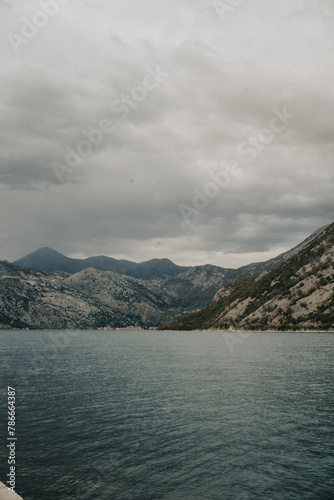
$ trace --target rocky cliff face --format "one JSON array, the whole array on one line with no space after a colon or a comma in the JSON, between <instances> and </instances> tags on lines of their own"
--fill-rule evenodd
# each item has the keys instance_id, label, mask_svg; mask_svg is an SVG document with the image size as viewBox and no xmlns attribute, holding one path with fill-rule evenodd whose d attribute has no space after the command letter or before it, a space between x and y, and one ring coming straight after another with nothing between
<instances>
[{"instance_id":1,"label":"rocky cliff face","mask_svg":"<svg viewBox=\"0 0 334 500\"><path fill-rule=\"evenodd\" d=\"M101 271L94 269L86 269L73 275L65 277L61 274L37 271L0 262L0 328L35 328L40 329L55 328L92 328L108 326L117 327L138 326L142 327L157 326L164 322L171 322L179 313L179 307L174 305L174 297L170 294L149 282L126 276L110 271Z\"/></svg>"},{"instance_id":2,"label":"rocky cliff face","mask_svg":"<svg viewBox=\"0 0 334 500\"><path fill-rule=\"evenodd\" d=\"M172 305L181 307L181 310L193 310L209 304L216 293L223 285L228 283L237 276L237 270L231 269L227 269L212 265L205 265L192 267L188 270L159 284L162 289L173 297Z\"/></svg>"},{"instance_id":3,"label":"rocky cliff face","mask_svg":"<svg viewBox=\"0 0 334 500\"><path fill-rule=\"evenodd\" d=\"M231 329L254 330L306 330L333 329L334 313L334 223L321 231L319 235L304 245L300 251L277 268L269 271L265 271L257 277L240 279L225 286L216 294L210 306L181 320L169 326L170 329Z\"/></svg>"},{"instance_id":4,"label":"rocky cliff face","mask_svg":"<svg viewBox=\"0 0 334 500\"><path fill-rule=\"evenodd\" d=\"M143 326L158 325L165 321L171 321L175 316L171 306L172 300L169 294L150 284L141 280L120 275L110 271L99 271L95 269L88 269L64 279L64 283L86 295L97 297L104 303L114 311L120 313L128 318L128 326L130 324Z\"/></svg>"},{"instance_id":5,"label":"rocky cliff face","mask_svg":"<svg viewBox=\"0 0 334 500\"><path fill-rule=\"evenodd\" d=\"M328 224L318 229L314 232L302 242L291 249L265 262L253 263L243 266L236 271L238 271L237 276L233 279L246 277L260 274L265 271L273 269L277 267L281 264L289 259L298 253L309 243L315 238L319 236L328 226Z\"/></svg>"},{"instance_id":6,"label":"rocky cliff face","mask_svg":"<svg viewBox=\"0 0 334 500\"><path fill-rule=\"evenodd\" d=\"M76 328L95 327L108 325L117 326L127 326L129 320L128 315L112 308L95 296L90 296L68 286L60 276L26 269L0 262L0 327L5 328Z\"/></svg>"}]
</instances>

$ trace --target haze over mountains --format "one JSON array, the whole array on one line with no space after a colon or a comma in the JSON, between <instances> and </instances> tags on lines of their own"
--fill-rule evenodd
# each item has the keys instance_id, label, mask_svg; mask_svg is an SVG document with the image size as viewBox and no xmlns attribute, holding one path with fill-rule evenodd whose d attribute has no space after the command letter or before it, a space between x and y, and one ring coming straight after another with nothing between
<instances>
[{"instance_id":1,"label":"haze over mountains","mask_svg":"<svg viewBox=\"0 0 334 500\"><path fill-rule=\"evenodd\" d=\"M214 297L221 288L235 280L251 277L276 268L308 248L310 243L322 237L328 226L318 230L298 246L266 262L249 264L238 269L231 269L210 265L187 267L178 266L167 259L155 259L145 262L139 263L102 256L79 259L71 259L49 248L42 248L13 263L0 262L0 327L5 328L95 328L99 326L122 327L133 325L147 328L153 326L172 323L190 313L209 305Z\"/></svg>"}]
</instances>

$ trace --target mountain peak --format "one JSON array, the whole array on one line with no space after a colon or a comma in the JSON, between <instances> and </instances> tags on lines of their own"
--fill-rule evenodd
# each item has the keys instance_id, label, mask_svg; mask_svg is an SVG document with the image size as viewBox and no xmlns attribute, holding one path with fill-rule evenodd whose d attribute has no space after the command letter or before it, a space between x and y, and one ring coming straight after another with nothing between
<instances>
[{"instance_id":1,"label":"mountain peak","mask_svg":"<svg viewBox=\"0 0 334 500\"><path fill-rule=\"evenodd\" d=\"M65 257L64 255L59 252L55 250L50 247L40 247L34 252L28 255L37 254L37 253L39 254L56 255L60 255L64 257Z\"/></svg>"}]
</instances>

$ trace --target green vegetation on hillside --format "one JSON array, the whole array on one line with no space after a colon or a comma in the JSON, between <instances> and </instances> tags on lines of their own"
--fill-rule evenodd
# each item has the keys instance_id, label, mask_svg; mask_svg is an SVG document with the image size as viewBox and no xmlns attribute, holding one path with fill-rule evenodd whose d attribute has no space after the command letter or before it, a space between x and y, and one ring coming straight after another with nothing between
<instances>
[{"instance_id":1,"label":"green vegetation on hillside","mask_svg":"<svg viewBox=\"0 0 334 500\"><path fill-rule=\"evenodd\" d=\"M275 269L263 273L257 277L253 277L237 280L223 287L216 295L212 303L207 307L180 320L162 328L179 330L214 329L272 330L326 330L333 329L334 319L334 223L325 229L321 234L311 241L298 253Z\"/></svg>"}]
</instances>

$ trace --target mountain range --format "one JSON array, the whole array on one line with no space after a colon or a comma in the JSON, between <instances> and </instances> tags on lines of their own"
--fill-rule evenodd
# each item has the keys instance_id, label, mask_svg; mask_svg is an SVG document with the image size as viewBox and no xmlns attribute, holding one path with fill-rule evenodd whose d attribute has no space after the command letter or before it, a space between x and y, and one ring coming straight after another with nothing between
<instances>
[{"instance_id":1,"label":"mountain range","mask_svg":"<svg viewBox=\"0 0 334 500\"><path fill-rule=\"evenodd\" d=\"M297 255L323 234L328 226L324 226L314 233L299 245L273 259L260 263L254 263L237 269L233 269L210 265L188 267L178 266L167 259L155 259L140 263L103 256L93 257L85 259L72 259L50 248L42 248L11 264L7 262L0 262L0 328L95 328L99 326L122 327L134 325L146 328L163 324L177 325L176 321L191 313L209 305L213 299L217 301L217 293L235 280L246 279L277 268Z\"/></svg>"},{"instance_id":2,"label":"mountain range","mask_svg":"<svg viewBox=\"0 0 334 500\"><path fill-rule=\"evenodd\" d=\"M84 259L76 259L70 258L48 247L43 247L12 263L16 265L47 272L61 272L69 274L74 274L88 268L92 268L104 271L112 271L129 276L142 279L151 279L157 277L163 277L174 276L188 269L187 267L178 266L168 259L153 259L142 263L138 263L126 260L119 260L105 256L97 256Z\"/></svg>"},{"instance_id":3,"label":"mountain range","mask_svg":"<svg viewBox=\"0 0 334 500\"><path fill-rule=\"evenodd\" d=\"M141 279L168 278L188 271L205 267L201 266L192 267L188 266L178 266L168 259L152 259L144 262L138 263L126 260L119 260L105 256L95 256L84 259L76 259L70 258L48 247L42 247L24 257L13 262L14 265L47 272L60 272L68 274L74 274L88 268L92 268L104 271L112 271L129 276ZM235 272L247 275L261 272L266 269L270 269L275 267L299 251L310 241L320 233L327 226L324 226L313 233L300 244L274 258L264 262L250 264L237 269L227 269L216 266L210 266L219 270L224 274L230 270L230 276L234 276Z\"/></svg>"}]
</instances>

